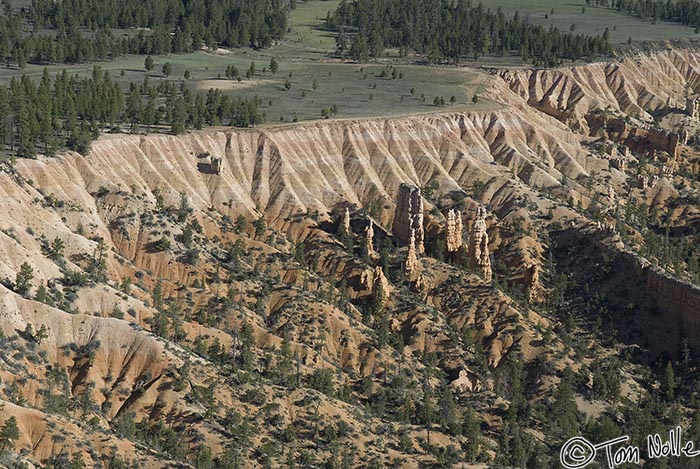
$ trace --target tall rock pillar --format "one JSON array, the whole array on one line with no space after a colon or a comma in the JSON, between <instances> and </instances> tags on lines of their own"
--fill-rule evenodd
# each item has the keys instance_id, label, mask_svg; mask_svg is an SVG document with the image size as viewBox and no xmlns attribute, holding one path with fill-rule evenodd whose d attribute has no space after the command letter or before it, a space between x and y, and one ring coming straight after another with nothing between
<instances>
[{"instance_id":1,"label":"tall rock pillar","mask_svg":"<svg viewBox=\"0 0 700 469\"><path fill-rule=\"evenodd\" d=\"M375 251L373 245L374 232L372 219L371 218L368 226L367 226L365 234L365 251L366 255L370 258L375 255Z\"/></svg>"},{"instance_id":2,"label":"tall rock pillar","mask_svg":"<svg viewBox=\"0 0 700 469\"><path fill-rule=\"evenodd\" d=\"M415 247L418 254L424 254L425 250L424 246L423 203L420 188L410 184L402 183L399 188L397 204L392 227L392 232L402 245L408 245L413 230L415 240Z\"/></svg>"},{"instance_id":3,"label":"tall rock pillar","mask_svg":"<svg viewBox=\"0 0 700 469\"><path fill-rule=\"evenodd\" d=\"M411 282L415 281L418 277L419 271L418 261L416 252L415 239L415 232L413 229L411 235L409 239L409 245L407 254L406 258L404 262L404 272L406 276Z\"/></svg>"},{"instance_id":4,"label":"tall rock pillar","mask_svg":"<svg viewBox=\"0 0 700 469\"><path fill-rule=\"evenodd\" d=\"M350 234L351 232L351 228L350 223L351 219L350 215L349 208L346 207L343 218L343 230L344 228L346 234Z\"/></svg>"},{"instance_id":5,"label":"tall rock pillar","mask_svg":"<svg viewBox=\"0 0 700 469\"><path fill-rule=\"evenodd\" d=\"M492 279L492 273L488 243L489 242L485 218L486 214L484 207L479 207L476 219L473 224L471 233L468 253L470 262L472 268L479 268L481 271L485 280L490 283Z\"/></svg>"},{"instance_id":6,"label":"tall rock pillar","mask_svg":"<svg viewBox=\"0 0 700 469\"><path fill-rule=\"evenodd\" d=\"M458 251L463 244L463 227L461 214L451 209L447 214L446 237L446 248L448 253L454 253Z\"/></svg>"}]
</instances>

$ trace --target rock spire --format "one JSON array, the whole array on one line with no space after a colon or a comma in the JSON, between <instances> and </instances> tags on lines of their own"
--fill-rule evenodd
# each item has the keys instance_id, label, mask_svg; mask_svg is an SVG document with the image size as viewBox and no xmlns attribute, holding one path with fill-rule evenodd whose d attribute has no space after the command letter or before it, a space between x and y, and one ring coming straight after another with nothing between
<instances>
[{"instance_id":1,"label":"rock spire","mask_svg":"<svg viewBox=\"0 0 700 469\"><path fill-rule=\"evenodd\" d=\"M373 224L372 220L370 220L365 233L365 251L368 257L372 258L371 257L375 255L373 244L374 233Z\"/></svg>"},{"instance_id":2,"label":"rock spire","mask_svg":"<svg viewBox=\"0 0 700 469\"><path fill-rule=\"evenodd\" d=\"M350 220L350 214L349 209L347 206L344 213L343 223L343 227L346 234L350 234L351 233Z\"/></svg>"},{"instance_id":3,"label":"rock spire","mask_svg":"<svg viewBox=\"0 0 700 469\"><path fill-rule=\"evenodd\" d=\"M463 244L463 225L461 215L461 213L455 212L452 208L447 214L446 237L446 247L448 253L453 253L458 251Z\"/></svg>"},{"instance_id":4,"label":"rock spire","mask_svg":"<svg viewBox=\"0 0 700 469\"><path fill-rule=\"evenodd\" d=\"M402 245L408 245L412 233L415 240L415 247L418 254L423 254L425 251L424 247L423 204L420 188L410 184L402 183L399 188L396 209L392 226L392 232Z\"/></svg>"},{"instance_id":5,"label":"rock spire","mask_svg":"<svg viewBox=\"0 0 700 469\"><path fill-rule=\"evenodd\" d=\"M415 281L418 277L418 266L417 251L415 241L415 230L411 230L411 235L409 239L409 245L407 254L406 258L404 262L404 272L409 281Z\"/></svg>"},{"instance_id":6,"label":"rock spire","mask_svg":"<svg viewBox=\"0 0 700 469\"><path fill-rule=\"evenodd\" d=\"M479 207L477 217L472 226L468 253L470 262L472 268L479 268L481 271L485 280L490 283L492 279L492 273L488 243L489 242L486 223L486 213L484 207Z\"/></svg>"}]
</instances>

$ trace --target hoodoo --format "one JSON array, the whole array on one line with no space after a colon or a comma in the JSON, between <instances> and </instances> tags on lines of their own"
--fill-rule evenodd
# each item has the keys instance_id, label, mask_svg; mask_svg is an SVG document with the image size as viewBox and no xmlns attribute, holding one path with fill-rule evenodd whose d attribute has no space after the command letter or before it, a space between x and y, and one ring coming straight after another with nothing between
<instances>
[{"instance_id":1,"label":"hoodoo","mask_svg":"<svg viewBox=\"0 0 700 469\"><path fill-rule=\"evenodd\" d=\"M212 158L211 165L211 169L213 173L220 176L223 170L222 165L222 158Z\"/></svg>"},{"instance_id":2,"label":"hoodoo","mask_svg":"<svg viewBox=\"0 0 700 469\"><path fill-rule=\"evenodd\" d=\"M416 231L412 230L409 240L409 245L407 254L406 258L404 262L404 272L407 278L411 281L415 281L418 276L418 261L416 251L415 236L415 232Z\"/></svg>"},{"instance_id":3,"label":"hoodoo","mask_svg":"<svg viewBox=\"0 0 700 469\"><path fill-rule=\"evenodd\" d=\"M382 303L385 304L388 299L391 292L391 287L388 280L384 274L383 270L381 266L376 266L374 269L374 280L372 290L373 294L377 295L380 291L382 294Z\"/></svg>"},{"instance_id":4,"label":"hoodoo","mask_svg":"<svg viewBox=\"0 0 700 469\"><path fill-rule=\"evenodd\" d=\"M374 233L373 224L372 220L370 220L365 233L365 252L367 257L371 257L375 255L373 244Z\"/></svg>"},{"instance_id":5,"label":"hoodoo","mask_svg":"<svg viewBox=\"0 0 700 469\"><path fill-rule=\"evenodd\" d=\"M469 248L469 257L471 268L479 268L482 272L485 281L491 282L492 278L492 273L488 242L489 242L485 217L486 213L484 207L478 207L477 217L472 226Z\"/></svg>"},{"instance_id":6,"label":"hoodoo","mask_svg":"<svg viewBox=\"0 0 700 469\"><path fill-rule=\"evenodd\" d=\"M346 234L348 234L351 232L349 208L346 207L344 214L343 223L343 227Z\"/></svg>"},{"instance_id":7,"label":"hoodoo","mask_svg":"<svg viewBox=\"0 0 700 469\"><path fill-rule=\"evenodd\" d=\"M399 190L396 209L392 227L392 231L395 237L405 246L409 243L411 236L415 238L415 248L418 254L422 254L425 252L424 247L423 208L423 201L420 188L410 184L403 183L399 186Z\"/></svg>"},{"instance_id":8,"label":"hoodoo","mask_svg":"<svg viewBox=\"0 0 700 469\"><path fill-rule=\"evenodd\" d=\"M446 247L448 253L453 253L459 250L459 249L463 244L463 225L461 215L461 213L455 212L452 208L448 213L447 217L446 234Z\"/></svg>"},{"instance_id":9,"label":"hoodoo","mask_svg":"<svg viewBox=\"0 0 700 469\"><path fill-rule=\"evenodd\" d=\"M686 113L693 119L698 119L700 116L700 98L696 97L692 98L689 97L686 102Z\"/></svg>"}]
</instances>

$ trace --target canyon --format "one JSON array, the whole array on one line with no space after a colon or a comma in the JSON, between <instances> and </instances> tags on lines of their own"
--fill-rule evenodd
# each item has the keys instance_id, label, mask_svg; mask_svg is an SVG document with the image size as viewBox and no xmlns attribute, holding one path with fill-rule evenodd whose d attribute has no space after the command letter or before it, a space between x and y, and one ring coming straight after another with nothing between
<instances>
[{"instance_id":1,"label":"canyon","mask_svg":"<svg viewBox=\"0 0 700 469\"><path fill-rule=\"evenodd\" d=\"M72 152L3 164L0 174L0 328L3 340L0 422L15 414L19 421L18 458L37 464L60 455L81 453L88 464L107 464L118 455L129 454L145 467L165 467L178 461L193 465L205 445L217 458L233 452L256 467L313 452L319 460L354 456L353 463L426 467L434 458L421 444L463 448L469 440L433 423L388 421L368 412L379 390L398 375L409 383L400 400L416 404L442 379L478 413L485 435L478 467L496 457L495 444L509 403L496 393L514 356L530 364L552 363L550 373L533 384L539 404L555 391L563 369L579 371L615 352L605 349L582 360L560 337L551 337L560 320L553 316L554 257L568 276L584 284L606 257L616 259L621 282L642 285L638 303L647 318L656 309L669 326L652 351L678 355L683 338L698 337L700 291L679 263L676 271L643 251L646 232L635 220L660 213L668 225L693 226L699 221L697 115L686 107L690 89L700 92L700 55L697 51L672 49L651 54L634 54L615 61L548 70L493 70L482 94L500 108L473 112L467 107L399 117L331 120L245 129L207 129L179 136L107 134L95 141L87 157ZM176 429L184 455L173 449L157 451L124 429L133 419L154 435L162 419ZM47 383L64 390L71 405L59 413L48 410ZM579 244L596 253L591 263L566 261L563 245L574 252ZM24 264L33 269L29 292L18 291L16 279ZM333 450L316 445L322 428L329 428L339 446ZM623 386L631 397L638 383L626 373ZM260 430L251 435L238 433L247 419ZM247 448L229 446L231 440L247 441ZM269 441L288 441L285 449Z\"/></svg>"}]
</instances>

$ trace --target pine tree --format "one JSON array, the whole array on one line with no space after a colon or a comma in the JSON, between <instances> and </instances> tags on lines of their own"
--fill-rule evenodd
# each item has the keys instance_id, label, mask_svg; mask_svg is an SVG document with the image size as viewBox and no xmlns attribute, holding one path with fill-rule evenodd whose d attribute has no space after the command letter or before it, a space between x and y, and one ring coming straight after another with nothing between
<instances>
[{"instance_id":1,"label":"pine tree","mask_svg":"<svg viewBox=\"0 0 700 469\"><path fill-rule=\"evenodd\" d=\"M86 467L87 467L85 462L84 461L82 453L78 452L77 452L73 454L73 455L70 462L70 469L82 469Z\"/></svg>"},{"instance_id":2,"label":"pine tree","mask_svg":"<svg viewBox=\"0 0 700 469\"><path fill-rule=\"evenodd\" d=\"M38 344L42 344L41 343L44 339L48 338L48 330L45 324L42 324L40 328L37 331L35 335L35 339L37 343Z\"/></svg>"},{"instance_id":3,"label":"pine tree","mask_svg":"<svg viewBox=\"0 0 700 469\"><path fill-rule=\"evenodd\" d=\"M460 426L458 409L454 399L453 393L449 387L445 386L438 405L439 409L439 418L440 424L448 430L450 434L457 435L461 430Z\"/></svg>"},{"instance_id":4,"label":"pine tree","mask_svg":"<svg viewBox=\"0 0 700 469\"><path fill-rule=\"evenodd\" d=\"M279 65L275 57L272 57L270 61L269 67L272 74L275 75L279 69Z\"/></svg>"},{"instance_id":5,"label":"pine tree","mask_svg":"<svg viewBox=\"0 0 700 469\"><path fill-rule=\"evenodd\" d=\"M675 375L672 363L668 361L665 369L663 379L661 385L661 390L664 398L669 401L673 400L675 397L675 390L676 386L675 379Z\"/></svg>"},{"instance_id":6,"label":"pine tree","mask_svg":"<svg viewBox=\"0 0 700 469\"><path fill-rule=\"evenodd\" d=\"M365 36L361 34L355 40L350 48L350 55L352 59L361 63L366 63L369 59L369 48L367 40Z\"/></svg>"},{"instance_id":7,"label":"pine tree","mask_svg":"<svg viewBox=\"0 0 700 469\"><path fill-rule=\"evenodd\" d=\"M172 107L171 126L171 132L176 135L184 132L185 128L187 113L184 101L181 96L178 96L173 103Z\"/></svg>"},{"instance_id":8,"label":"pine tree","mask_svg":"<svg viewBox=\"0 0 700 469\"><path fill-rule=\"evenodd\" d=\"M376 282L376 286L373 290L371 298L371 306L373 314L380 314L384 309L386 301L386 294L383 287L382 282Z\"/></svg>"},{"instance_id":9,"label":"pine tree","mask_svg":"<svg viewBox=\"0 0 700 469\"><path fill-rule=\"evenodd\" d=\"M25 261L20 267L20 269L17 273L15 278L14 287L14 291L22 296L26 296L31 288L31 281L34 277L33 270L31 266Z\"/></svg>"},{"instance_id":10,"label":"pine tree","mask_svg":"<svg viewBox=\"0 0 700 469\"><path fill-rule=\"evenodd\" d=\"M17 440L19 437L19 430L16 417L11 415L5 422L0 430L0 455L5 454L9 450L14 449L14 444L13 440Z\"/></svg>"},{"instance_id":11,"label":"pine tree","mask_svg":"<svg viewBox=\"0 0 700 469\"><path fill-rule=\"evenodd\" d=\"M49 298L47 290L45 285L43 281L42 281L37 289L37 291L34 298L35 301L43 303L48 304Z\"/></svg>"},{"instance_id":12,"label":"pine tree","mask_svg":"<svg viewBox=\"0 0 700 469\"><path fill-rule=\"evenodd\" d=\"M419 412L420 422L427 428L427 445L429 449L431 445L430 440L430 434L435 417L435 411L436 413L434 398L432 389L426 378L423 392L423 396Z\"/></svg>"},{"instance_id":13,"label":"pine tree","mask_svg":"<svg viewBox=\"0 0 700 469\"><path fill-rule=\"evenodd\" d=\"M18 104L18 115L17 119L18 133L18 149L17 153L19 157L31 158L36 155L35 142L35 136L32 124L32 117L31 108L25 97L20 97Z\"/></svg>"},{"instance_id":14,"label":"pine tree","mask_svg":"<svg viewBox=\"0 0 700 469\"><path fill-rule=\"evenodd\" d=\"M141 98L139 93L137 87L132 84L131 88L126 104L126 115L130 123L132 132L138 122L141 115Z\"/></svg>"},{"instance_id":15,"label":"pine tree","mask_svg":"<svg viewBox=\"0 0 700 469\"><path fill-rule=\"evenodd\" d=\"M280 349L276 367L277 373L277 384L284 386L290 386L293 384L291 378L293 370L293 355L289 338L287 334L285 334Z\"/></svg>"},{"instance_id":16,"label":"pine tree","mask_svg":"<svg viewBox=\"0 0 700 469\"><path fill-rule=\"evenodd\" d=\"M94 283L103 283L107 281L107 248L103 239L100 238L96 246L89 264L86 270L89 277Z\"/></svg>"},{"instance_id":17,"label":"pine tree","mask_svg":"<svg viewBox=\"0 0 700 469\"><path fill-rule=\"evenodd\" d=\"M578 409L575 401L573 388L571 382L571 376L565 375L562 379L558 388L554 396L554 403L551 410L551 415L554 422L563 434L567 435L575 433L578 428Z\"/></svg>"},{"instance_id":18,"label":"pine tree","mask_svg":"<svg viewBox=\"0 0 700 469\"><path fill-rule=\"evenodd\" d=\"M144 62L144 66L146 70L146 71L150 72L153 70L154 66L154 62L153 58L149 55L150 56L147 56Z\"/></svg>"},{"instance_id":19,"label":"pine tree","mask_svg":"<svg viewBox=\"0 0 700 469\"><path fill-rule=\"evenodd\" d=\"M146 127L146 131L149 132L151 131L151 127L156 124L157 119L156 100L154 96L150 95L147 99L145 104L141 110L141 116L140 120Z\"/></svg>"},{"instance_id":20,"label":"pine tree","mask_svg":"<svg viewBox=\"0 0 700 469\"><path fill-rule=\"evenodd\" d=\"M462 418L462 429L461 427L462 434L467 440L465 448L465 452L468 460L472 461L476 459L480 451L481 438L480 425L473 412L470 408L464 410Z\"/></svg>"}]
</instances>

